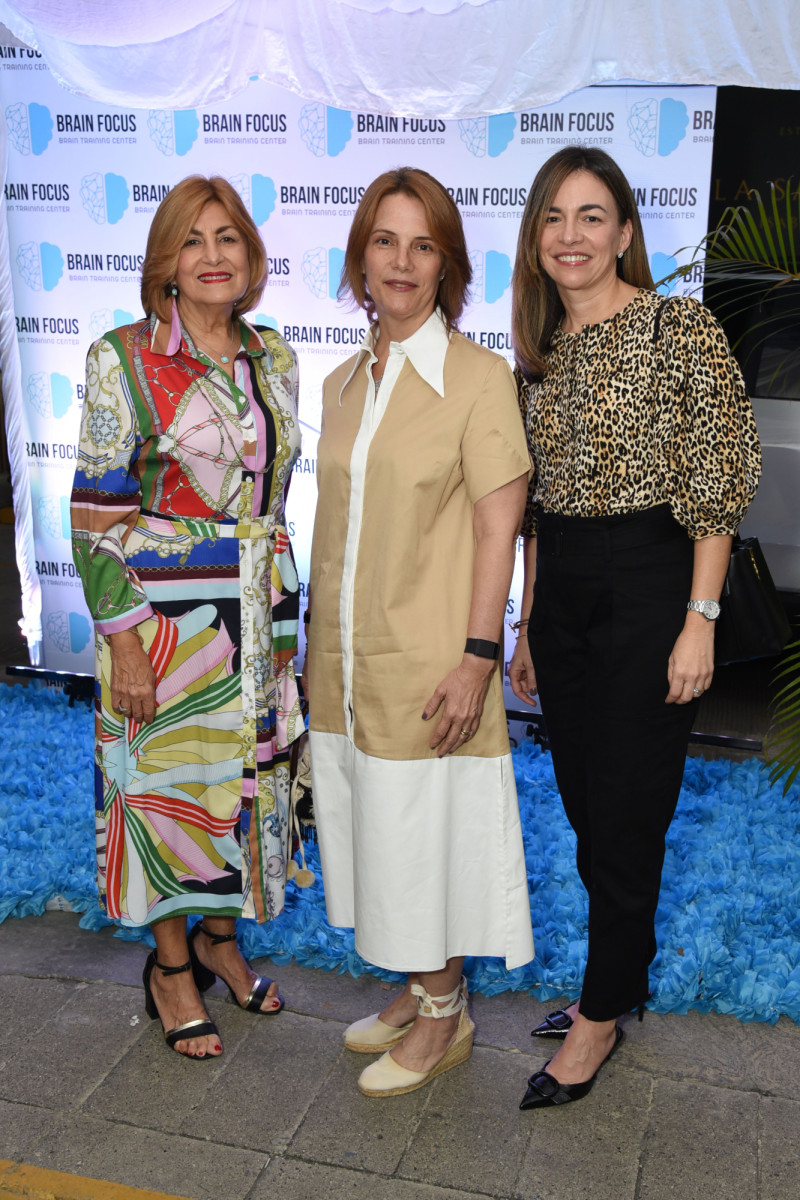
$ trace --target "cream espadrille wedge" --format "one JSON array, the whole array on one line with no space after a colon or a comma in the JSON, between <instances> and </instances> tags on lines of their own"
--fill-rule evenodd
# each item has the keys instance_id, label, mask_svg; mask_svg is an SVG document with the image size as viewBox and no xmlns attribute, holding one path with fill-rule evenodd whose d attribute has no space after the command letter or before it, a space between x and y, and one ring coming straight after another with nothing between
<instances>
[{"instance_id":1,"label":"cream espadrille wedge","mask_svg":"<svg viewBox=\"0 0 800 1200\"><path fill-rule=\"evenodd\" d=\"M400 1095L416 1090L439 1075L467 1060L471 1054L475 1027L468 1013L466 983L463 978L452 992L442 997L432 997L419 985L412 985L412 991L417 997L418 1015L438 1019L460 1013L459 1020L454 1039L439 1062L427 1072L415 1072L402 1066L394 1060L388 1051L378 1060L365 1068L358 1081L359 1090L366 1096L378 1098Z\"/></svg>"}]
</instances>

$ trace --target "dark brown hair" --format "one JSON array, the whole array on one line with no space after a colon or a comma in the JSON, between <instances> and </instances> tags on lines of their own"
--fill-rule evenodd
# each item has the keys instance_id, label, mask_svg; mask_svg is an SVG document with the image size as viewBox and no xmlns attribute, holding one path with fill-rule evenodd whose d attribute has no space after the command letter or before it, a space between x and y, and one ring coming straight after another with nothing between
<instances>
[{"instance_id":1,"label":"dark brown hair","mask_svg":"<svg viewBox=\"0 0 800 1200\"><path fill-rule=\"evenodd\" d=\"M169 321L171 313L170 296L180 253L188 235L206 204L219 202L247 243L250 279L247 291L235 303L234 314L250 311L258 302L267 280L267 256L258 229L237 192L228 181L219 176L192 175L182 180L168 192L158 207L149 231L141 279L141 300L146 314L155 313L161 321Z\"/></svg>"},{"instance_id":2,"label":"dark brown hair","mask_svg":"<svg viewBox=\"0 0 800 1200\"><path fill-rule=\"evenodd\" d=\"M460 213L453 199L441 183L423 169L403 167L380 174L367 188L359 204L350 230L338 294L340 299L350 296L357 307L365 309L371 324L377 319L374 304L367 290L363 270L364 257L379 205L386 196L401 193L418 200L424 208L429 227L427 231L443 256L444 279L439 284L436 301L443 314L448 330L456 327L465 305L472 274Z\"/></svg>"},{"instance_id":3,"label":"dark brown hair","mask_svg":"<svg viewBox=\"0 0 800 1200\"><path fill-rule=\"evenodd\" d=\"M569 176L581 170L590 173L607 187L616 204L620 226L631 221L632 237L622 259L617 259L617 275L635 287L654 290L640 218L630 185L617 163L605 152L600 149L576 145L563 148L550 157L539 170L530 189L521 223L512 286L512 336L517 363L528 377L542 377L546 368L545 357L553 334L565 311L555 284L542 267L539 255L539 243L543 228L558 191Z\"/></svg>"}]
</instances>

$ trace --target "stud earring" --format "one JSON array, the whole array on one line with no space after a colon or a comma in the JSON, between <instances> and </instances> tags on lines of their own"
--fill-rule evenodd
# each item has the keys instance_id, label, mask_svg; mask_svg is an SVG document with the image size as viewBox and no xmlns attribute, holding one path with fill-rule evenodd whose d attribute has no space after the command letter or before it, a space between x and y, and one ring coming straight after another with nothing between
<instances>
[{"instance_id":1,"label":"stud earring","mask_svg":"<svg viewBox=\"0 0 800 1200\"><path fill-rule=\"evenodd\" d=\"M624 251L619 251L616 257L620 260L622 259L624 255Z\"/></svg>"}]
</instances>

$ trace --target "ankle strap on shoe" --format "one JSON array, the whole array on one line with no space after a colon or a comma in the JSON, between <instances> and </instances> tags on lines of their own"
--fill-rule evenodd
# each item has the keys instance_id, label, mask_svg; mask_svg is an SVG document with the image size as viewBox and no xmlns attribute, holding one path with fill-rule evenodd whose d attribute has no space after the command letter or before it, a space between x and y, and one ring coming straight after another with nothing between
<instances>
[{"instance_id":1,"label":"ankle strap on shoe","mask_svg":"<svg viewBox=\"0 0 800 1200\"><path fill-rule=\"evenodd\" d=\"M182 965L178 966L166 966L154 959L154 965L166 976L171 976L191 970L191 961L188 961Z\"/></svg>"},{"instance_id":2,"label":"ankle strap on shoe","mask_svg":"<svg viewBox=\"0 0 800 1200\"><path fill-rule=\"evenodd\" d=\"M207 929L201 921L198 928L206 937L210 939L212 946L214 946L236 940L237 936L236 932L224 935L217 935Z\"/></svg>"},{"instance_id":3,"label":"ankle strap on shoe","mask_svg":"<svg viewBox=\"0 0 800 1200\"><path fill-rule=\"evenodd\" d=\"M455 1015L466 1005L466 982L463 976L451 993L438 997L431 996L421 984L413 984L410 989L412 994L417 997L417 1015L439 1019Z\"/></svg>"}]
</instances>

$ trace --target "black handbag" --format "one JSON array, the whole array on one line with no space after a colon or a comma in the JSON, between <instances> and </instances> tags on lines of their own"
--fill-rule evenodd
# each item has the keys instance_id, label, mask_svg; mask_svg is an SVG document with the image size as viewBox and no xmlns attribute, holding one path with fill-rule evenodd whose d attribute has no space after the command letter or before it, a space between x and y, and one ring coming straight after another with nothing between
<instances>
[{"instance_id":1,"label":"black handbag","mask_svg":"<svg viewBox=\"0 0 800 1200\"><path fill-rule=\"evenodd\" d=\"M715 635L715 662L720 665L779 655L791 636L790 624L767 565L763 552L756 536L742 539L736 536L733 543L731 558L720 602L721 609Z\"/></svg>"}]
</instances>

